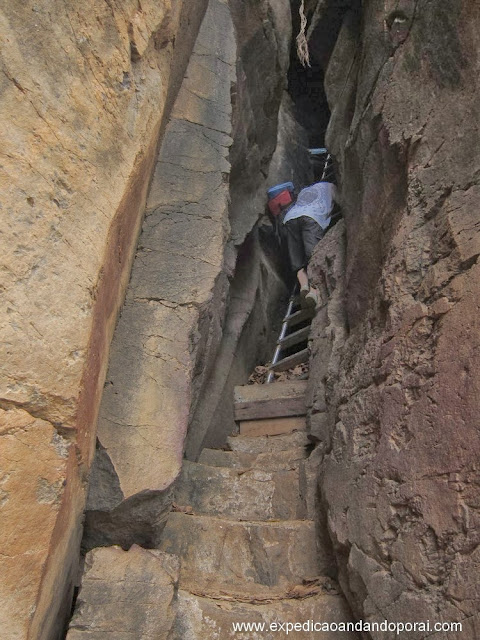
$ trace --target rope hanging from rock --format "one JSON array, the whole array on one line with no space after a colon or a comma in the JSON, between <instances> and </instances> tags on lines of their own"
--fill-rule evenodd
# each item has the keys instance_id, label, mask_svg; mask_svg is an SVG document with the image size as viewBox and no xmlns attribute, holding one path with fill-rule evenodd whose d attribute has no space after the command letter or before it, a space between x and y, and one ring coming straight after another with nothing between
<instances>
[{"instance_id":1,"label":"rope hanging from rock","mask_svg":"<svg viewBox=\"0 0 480 640\"><path fill-rule=\"evenodd\" d=\"M303 66L311 66L309 56L308 42L305 33L307 25L307 19L305 13L304 0L302 0L299 11L300 17L300 30L296 38L297 46L297 54L299 59Z\"/></svg>"}]
</instances>

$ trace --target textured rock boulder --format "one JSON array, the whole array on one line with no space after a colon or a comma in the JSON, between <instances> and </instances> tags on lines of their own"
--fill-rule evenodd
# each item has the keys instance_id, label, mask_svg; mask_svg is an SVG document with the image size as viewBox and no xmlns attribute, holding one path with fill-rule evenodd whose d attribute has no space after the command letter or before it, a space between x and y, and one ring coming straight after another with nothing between
<instances>
[{"instance_id":1,"label":"textured rock boulder","mask_svg":"<svg viewBox=\"0 0 480 640\"><path fill-rule=\"evenodd\" d=\"M15 472L29 478L30 470L42 467L38 481L50 486L48 460L64 489L39 507L35 491L27 491L10 476L9 502L3 503L2 526L15 531L18 514L12 505L18 504L33 530L42 534L32 556L28 587L19 561L16 578L23 587L15 587L15 568L2 575L1 617L9 619L9 639L51 637L53 627L63 625L58 610L71 593L66 578L77 561L78 529L84 502L85 476L94 447L94 426L105 373L108 347L128 276L162 122L195 37L205 3L141 2L126 0L119 10L97 2L36 4L13 1L3 4L0 13L1 59L1 117L5 125L0 132L2 211L0 218L1 258L0 362L0 407L20 407L44 423L9 410L4 415L7 441L14 432L17 444ZM72 447L67 463L49 452L48 440L67 438ZM46 438L35 460L31 453L41 429ZM19 542L19 554L26 550L26 540Z\"/></svg>"},{"instance_id":2,"label":"textured rock boulder","mask_svg":"<svg viewBox=\"0 0 480 640\"><path fill-rule=\"evenodd\" d=\"M175 607L174 600L179 570L177 558L157 550L145 550L135 545L127 552L117 547L97 549L87 554L84 574L75 612L67 636L67 640L94 640L107 637L121 638L127 640L135 640L141 638L155 638L155 640L167 640L175 618Z\"/></svg>"},{"instance_id":3,"label":"textured rock boulder","mask_svg":"<svg viewBox=\"0 0 480 640\"><path fill-rule=\"evenodd\" d=\"M478 101L479 87L476 66L479 8L475 3L420 2L416 5L372 0L363 4L363 17L352 11L346 18L328 68L327 89L333 113L327 140L338 161L347 234L347 260L343 275L328 259L328 254L319 246L316 273L320 283L325 273L331 299L316 321L318 346L314 368L318 373L313 391L312 429L323 441L326 454L321 465L323 494L339 563L341 581L358 616L371 619L464 621L462 639L478 637L478 547L480 526L478 518L479 390L478 257L480 253Z\"/></svg>"}]
</instances>

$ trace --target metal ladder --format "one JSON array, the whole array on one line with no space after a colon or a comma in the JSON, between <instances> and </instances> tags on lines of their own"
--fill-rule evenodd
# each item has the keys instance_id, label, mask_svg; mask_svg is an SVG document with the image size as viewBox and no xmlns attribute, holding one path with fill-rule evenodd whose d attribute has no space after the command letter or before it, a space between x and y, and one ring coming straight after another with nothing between
<instances>
[{"instance_id":1,"label":"metal ladder","mask_svg":"<svg viewBox=\"0 0 480 640\"><path fill-rule=\"evenodd\" d=\"M292 291L289 301L286 314L283 321L275 352L270 365L266 382L271 384L274 380L274 373L285 371L304 362L308 361L309 355L308 348L294 350L308 339L312 320L315 314L315 307L301 308L298 282ZM309 149L309 153L312 160L323 162L323 168L320 180L322 181L331 179L333 175L333 164L331 155L326 148ZM294 348L293 352L282 358L284 350ZM308 321L306 325L299 329L295 329L296 325Z\"/></svg>"},{"instance_id":2,"label":"metal ladder","mask_svg":"<svg viewBox=\"0 0 480 640\"><path fill-rule=\"evenodd\" d=\"M274 355L269 368L269 373L266 382L271 384L274 380L274 374L281 372L308 361L309 356L309 352L308 348L300 349L300 345L305 342L308 338L311 326L311 322L315 314L315 307L310 307L302 308L300 304L300 297L298 291L298 284L296 284L289 299L287 310L282 322L282 325ZM283 352L288 349L294 351L283 357L282 356ZM302 328L297 328L300 323L307 323Z\"/></svg>"}]
</instances>

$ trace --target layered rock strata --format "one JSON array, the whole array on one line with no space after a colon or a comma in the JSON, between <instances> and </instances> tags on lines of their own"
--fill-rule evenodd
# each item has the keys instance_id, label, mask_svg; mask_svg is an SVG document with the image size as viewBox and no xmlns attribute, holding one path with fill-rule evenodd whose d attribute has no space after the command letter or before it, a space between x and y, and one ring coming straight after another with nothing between
<instances>
[{"instance_id":1,"label":"layered rock strata","mask_svg":"<svg viewBox=\"0 0 480 640\"><path fill-rule=\"evenodd\" d=\"M317 316L311 418L312 433L322 442L321 484L340 571L340 579L357 616L372 620L463 621L463 633L447 636L472 639L478 636L478 505L479 405L478 258L480 251L478 112L477 34L473 26L480 17L478 6L468 3L393 3L373 0L363 4L363 15L353 10L346 17L327 70L326 84L332 115L327 141L338 162L346 227L347 253L343 261L345 241L338 227L329 232L317 251L313 271L328 303ZM391 636L373 633L373 639Z\"/></svg>"}]
</instances>

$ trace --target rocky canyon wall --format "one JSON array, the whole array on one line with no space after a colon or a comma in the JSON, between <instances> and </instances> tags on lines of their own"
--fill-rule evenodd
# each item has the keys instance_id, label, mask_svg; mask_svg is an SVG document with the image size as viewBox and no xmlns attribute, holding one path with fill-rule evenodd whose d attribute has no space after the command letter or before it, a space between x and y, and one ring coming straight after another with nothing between
<instances>
[{"instance_id":1,"label":"rocky canyon wall","mask_svg":"<svg viewBox=\"0 0 480 640\"><path fill-rule=\"evenodd\" d=\"M87 475L95 444L95 424L107 364L108 348L129 273L162 124L183 74L205 7L205 2L136 2L124 0L118 4L89 2L2 2L0 8L1 56L1 168L1 284L0 461L2 552L0 559L0 629L8 640L53 638L62 628L62 606L69 606L73 574L76 566Z\"/></svg>"},{"instance_id":2,"label":"rocky canyon wall","mask_svg":"<svg viewBox=\"0 0 480 640\"><path fill-rule=\"evenodd\" d=\"M256 225L264 211L268 169L282 129L278 127L278 114L284 94L291 30L290 6L285 0L259 2L246 6L244 2L211 0L165 133L148 198L146 214L125 303L115 335L99 421L97 453L91 476L84 541L85 548L115 544L128 548L132 543L156 547L170 506L173 484L180 472L184 454L195 460L206 442L220 444L235 427L230 402L234 385L245 381L259 359L267 358L273 342L271 322L280 298L286 294L278 258L269 248L274 242L272 230Z\"/></svg>"},{"instance_id":3,"label":"rocky canyon wall","mask_svg":"<svg viewBox=\"0 0 480 640\"><path fill-rule=\"evenodd\" d=\"M61 632L77 565L86 488L89 479L84 547L135 544L127 554L116 548L95 550L99 568L87 567L91 589L111 570L111 558L124 558L110 575L114 583L129 566L131 586L162 559L157 546L184 455L194 461L203 446L219 446L233 427L231 392L270 351L273 321L287 292L269 226L260 224L268 185L293 178L298 185L309 180L306 135L295 121L286 88L291 30L289 0L200 0L104 3L22 3L0 2L2 112L10 125L1 129L1 257L0 516L4 544L0 558L0 627L8 640L56 640ZM327 95L332 114L326 141L335 158L344 219L329 231L315 253L310 271L324 299L314 322L309 393L309 430L317 445L308 471L311 479L318 463L318 487L337 561L340 582L357 617L372 621L463 620L462 640L472 640L480 634L478 581L479 507L479 267L480 243L478 34L480 8L465 0L314 0L304 3L313 25L309 32L312 58L325 67ZM156 586L168 604L176 570L172 564ZM143 606L150 606L148 589L139 594ZM394 638L373 633L374 640Z\"/></svg>"},{"instance_id":4,"label":"rocky canyon wall","mask_svg":"<svg viewBox=\"0 0 480 640\"><path fill-rule=\"evenodd\" d=\"M0 561L0 625L10 639L52 640L61 633L75 578L87 481L90 485L84 542L86 547L112 544L154 546L170 503L171 487L181 468L185 445L188 457L195 458L205 442L218 443L235 427L223 399L268 354L273 337L271 319L286 292L270 226L257 224L264 211L265 191L271 182L295 175L307 181L306 138L292 118L285 89L292 31L289 0L270 0L248 3L239 0L124 2L99 6L95 3L3 3L0 12L2 36L2 111L10 126L2 131L2 297L1 446L0 453L2 528L8 546ZM278 149L286 148L288 135L299 135L286 160ZM110 343L129 279L130 283L109 355Z\"/></svg>"},{"instance_id":5,"label":"rocky canyon wall","mask_svg":"<svg viewBox=\"0 0 480 640\"><path fill-rule=\"evenodd\" d=\"M426 621L463 621L463 634L412 634L408 637L459 638L473 640L479 634L478 547L480 536L479 505L479 390L479 320L480 190L478 44L479 5L455 0L404 2L368 0L348 10L327 68L326 87L332 114L326 142L336 157L345 223L329 232L316 253L311 271L322 290L325 303L315 321L311 383L311 430L321 451L320 486L339 565L340 581L357 616L369 620ZM372 633L372 638L394 638L387 633Z\"/></svg>"}]
</instances>

